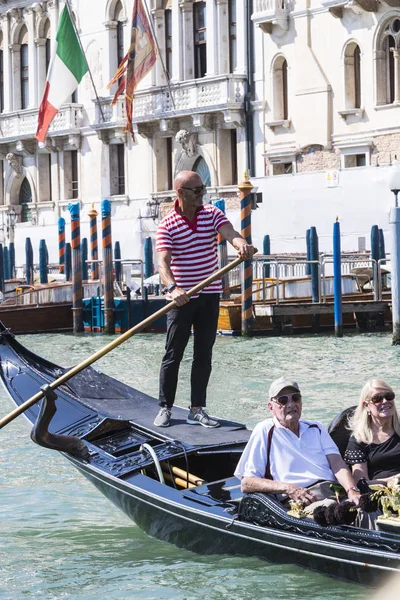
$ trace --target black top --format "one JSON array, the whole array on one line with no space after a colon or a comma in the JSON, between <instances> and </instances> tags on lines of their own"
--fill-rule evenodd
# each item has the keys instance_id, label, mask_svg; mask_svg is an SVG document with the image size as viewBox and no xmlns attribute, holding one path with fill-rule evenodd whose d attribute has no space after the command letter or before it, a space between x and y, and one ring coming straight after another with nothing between
<instances>
[{"instance_id":1,"label":"black top","mask_svg":"<svg viewBox=\"0 0 400 600\"><path fill-rule=\"evenodd\" d=\"M350 438L344 457L345 462L350 466L355 464L367 462L369 479L385 478L400 474L400 436L395 432L389 439L382 443L378 444L374 443L368 444L357 442L352 434Z\"/></svg>"}]
</instances>

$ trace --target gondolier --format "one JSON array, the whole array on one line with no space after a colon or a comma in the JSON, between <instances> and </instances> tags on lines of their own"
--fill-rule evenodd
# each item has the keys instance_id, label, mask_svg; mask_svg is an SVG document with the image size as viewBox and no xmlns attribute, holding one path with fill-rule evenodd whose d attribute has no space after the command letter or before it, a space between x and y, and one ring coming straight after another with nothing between
<instances>
[{"instance_id":1,"label":"gondolier","mask_svg":"<svg viewBox=\"0 0 400 600\"><path fill-rule=\"evenodd\" d=\"M179 367L193 327L194 333L194 349L191 376L191 389L190 408L187 420L188 424L199 424L205 427L219 427L218 421L210 418L204 409L206 405L206 391L211 371L212 349L215 341L219 310L219 300L222 287L220 280L214 282L199 294L189 299L187 290L218 269L217 233L230 242L242 258L251 259L255 250L233 227L222 211L210 204L202 205L205 188L199 175L191 171L181 171L173 182L177 197L174 208L161 222L158 229L156 246L160 276L169 298L175 301L178 306L168 313L166 347L160 370L159 411L154 422L157 427L169 427L177 387Z\"/></svg>"}]
</instances>

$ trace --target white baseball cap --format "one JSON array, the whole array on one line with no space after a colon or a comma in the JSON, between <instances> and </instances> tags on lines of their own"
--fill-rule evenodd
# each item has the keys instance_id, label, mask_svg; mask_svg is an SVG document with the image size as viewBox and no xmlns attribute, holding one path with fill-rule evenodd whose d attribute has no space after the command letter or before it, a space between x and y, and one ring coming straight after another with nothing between
<instances>
[{"instance_id":1,"label":"white baseball cap","mask_svg":"<svg viewBox=\"0 0 400 600\"><path fill-rule=\"evenodd\" d=\"M281 376L281 377L272 382L269 391L269 398L275 398L284 388L289 387L293 388L300 392L299 386L297 382L285 376Z\"/></svg>"}]
</instances>

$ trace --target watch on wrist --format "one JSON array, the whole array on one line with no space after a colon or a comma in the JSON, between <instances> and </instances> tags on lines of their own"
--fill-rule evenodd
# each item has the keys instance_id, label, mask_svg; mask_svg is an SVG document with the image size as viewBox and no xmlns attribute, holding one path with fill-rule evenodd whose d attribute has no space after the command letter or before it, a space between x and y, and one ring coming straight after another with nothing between
<instances>
[{"instance_id":1,"label":"watch on wrist","mask_svg":"<svg viewBox=\"0 0 400 600\"><path fill-rule=\"evenodd\" d=\"M177 288L177 284L175 283L171 283L163 289L163 294L171 293L173 290Z\"/></svg>"},{"instance_id":2,"label":"watch on wrist","mask_svg":"<svg viewBox=\"0 0 400 600\"><path fill-rule=\"evenodd\" d=\"M351 487L346 490L346 494L347 494L351 491L358 492L359 494L360 490L357 486L353 486Z\"/></svg>"}]
</instances>

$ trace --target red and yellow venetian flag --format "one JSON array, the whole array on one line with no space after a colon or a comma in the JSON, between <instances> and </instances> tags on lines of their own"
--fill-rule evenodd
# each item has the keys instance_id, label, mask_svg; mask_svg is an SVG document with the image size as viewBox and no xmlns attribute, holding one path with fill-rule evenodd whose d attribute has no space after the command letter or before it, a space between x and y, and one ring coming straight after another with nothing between
<instances>
[{"instance_id":1,"label":"red and yellow venetian flag","mask_svg":"<svg viewBox=\"0 0 400 600\"><path fill-rule=\"evenodd\" d=\"M112 105L115 104L119 96L125 91L127 120L126 131L129 131L134 139L132 123L134 90L145 75L149 72L156 62L157 54L157 47L143 4L143 0L135 0L133 8L131 31L131 42L128 52L122 61L116 73L107 87L111 87L114 83L119 82L119 86L113 98Z\"/></svg>"}]
</instances>

